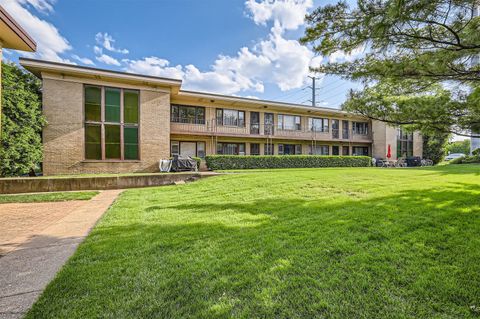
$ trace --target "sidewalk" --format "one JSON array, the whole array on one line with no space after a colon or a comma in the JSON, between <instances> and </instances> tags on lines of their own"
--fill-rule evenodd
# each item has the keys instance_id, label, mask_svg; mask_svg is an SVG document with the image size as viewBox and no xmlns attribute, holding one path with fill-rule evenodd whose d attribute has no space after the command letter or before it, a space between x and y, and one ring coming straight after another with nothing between
<instances>
[{"instance_id":1,"label":"sidewalk","mask_svg":"<svg viewBox=\"0 0 480 319\"><path fill-rule=\"evenodd\" d=\"M11 240L6 244L2 242L2 255L0 255L0 319L7 318L21 318L28 310L62 266L75 251L77 247L88 234L97 221L110 206L122 190L105 190L90 200L83 203L75 203L65 206L69 202L57 203L47 203L53 207L58 204L61 209L69 209L65 213L46 214L43 222L48 224L47 228L41 229L32 226L40 221L35 209L40 207L39 203L23 204L16 205L31 205L31 212L29 216L24 214L26 228L18 229L16 234L10 232ZM0 204L0 213L8 214L6 204ZM1 229L9 225L3 222L0 226L0 234L8 229Z\"/></svg>"}]
</instances>

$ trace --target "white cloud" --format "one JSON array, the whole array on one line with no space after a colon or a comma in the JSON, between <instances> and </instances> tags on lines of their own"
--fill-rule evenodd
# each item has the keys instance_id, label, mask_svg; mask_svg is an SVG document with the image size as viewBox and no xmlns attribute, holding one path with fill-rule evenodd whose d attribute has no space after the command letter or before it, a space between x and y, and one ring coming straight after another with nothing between
<instances>
[{"instance_id":1,"label":"white cloud","mask_svg":"<svg viewBox=\"0 0 480 319\"><path fill-rule=\"evenodd\" d=\"M102 48L98 47L99 46L94 46L94 53L98 55L101 55L103 52Z\"/></svg>"},{"instance_id":2,"label":"white cloud","mask_svg":"<svg viewBox=\"0 0 480 319\"><path fill-rule=\"evenodd\" d=\"M37 43L37 51L35 54L29 53L22 53L23 55L30 56L35 56L46 60L69 63L73 63L67 59L63 59L60 55L64 53L72 48L67 39L61 35L57 28L52 24L30 13L26 8L27 5L32 5L34 8L43 12L49 12L53 11L52 3L55 1L41 0L0 0L0 4L12 15L31 36Z\"/></svg>"},{"instance_id":3,"label":"white cloud","mask_svg":"<svg viewBox=\"0 0 480 319\"><path fill-rule=\"evenodd\" d=\"M361 46L348 53L343 52L345 51L337 51L333 53L328 56L328 60L330 63L341 62L351 62L361 56L365 53L365 46Z\"/></svg>"},{"instance_id":4,"label":"white cloud","mask_svg":"<svg viewBox=\"0 0 480 319\"><path fill-rule=\"evenodd\" d=\"M86 65L95 65L95 64L91 59L87 58L83 58L78 56L79 55L74 54L73 53L72 58Z\"/></svg>"},{"instance_id":5,"label":"white cloud","mask_svg":"<svg viewBox=\"0 0 480 319\"><path fill-rule=\"evenodd\" d=\"M22 1L18 1L23 4L27 3L32 6L38 11L46 14L50 13L54 11L53 6L53 4L57 1L55 0L20 0Z\"/></svg>"},{"instance_id":6,"label":"white cloud","mask_svg":"<svg viewBox=\"0 0 480 319\"><path fill-rule=\"evenodd\" d=\"M97 60L108 65L111 65L120 66L121 64L118 60L108 55L104 54L101 55L96 57L95 56L96 60Z\"/></svg>"},{"instance_id":7,"label":"white cloud","mask_svg":"<svg viewBox=\"0 0 480 319\"><path fill-rule=\"evenodd\" d=\"M130 52L126 49L119 49L114 47L114 43L115 41L112 36L107 33L102 33L100 32L96 34L95 39L97 43L107 50L113 52L124 54L128 54Z\"/></svg>"},{"instance_id":8,"label":"white cloud","mask_svg":"<svg viewBox=\"0 0 480 319\"><path fill-rule=\"evenodd\" d=\"M267 22L272 21L278 23L281 28L291 30L296 29L304 23L304 19L309 9L313 7L313 0L265 0L258 2L255 0L248 0L244 3L249 13L248 13L256 24L266 25Z\"/></svg>"},{"instance_id":9,"label":"white cloud","mask_svg":"<svg viewBox=\"0 0 480 319\"><path fill-rule=\"evenodd\" d=\"M264 83L275 83L282 91L298 88L304 85L310 72L309 67L312 62L318 63L319 58L314 58L314 53L296 40L286 39L283 34L285 29L296 29L303 24L303 19L309 8L313 6L311 0L299 1L287 0L274 2L267 0L259 3L253 0L249 0L245 4L254 22L258 24L265 24L270 21L274 23L267 38L259 42L250 48L244 46L233 56L219 55L208 71L201 71L195 65L178 66L170 66L169 61L158 57L149 57L138 60L125 60L126 65L125 70L129 72L142 73L158 76L180 78L184 81L183 87L187 89L232 94L244 91L252 91L262 93L264 89Z\"/></svg>"},{"instance_id":10,"label":"white cloud","mask_svg":"<svg viewBox=\"0 0 480 319\"><path fill-rule=\"evenodd\" d=\"M132 73L147 74L155 76L162 77L181 79L183 78L184 74L182 66L179 65L174 67L169 66L169 61L156 57L147 57L143 59L137 60L132 60L126 59L122 60L127 66L127 70Z\"/></svg>"}]
</instances>

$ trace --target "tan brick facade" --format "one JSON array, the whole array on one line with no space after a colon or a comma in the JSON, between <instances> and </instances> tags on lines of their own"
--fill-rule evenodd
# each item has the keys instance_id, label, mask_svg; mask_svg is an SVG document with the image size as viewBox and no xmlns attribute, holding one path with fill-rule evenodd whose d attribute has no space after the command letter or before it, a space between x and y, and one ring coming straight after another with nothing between
<instances>
[{"instance_id":1,"label":"tan brick facade","mask_svg":"<svg viewBox=\"0 0 480 319\"><path fill-rule=\"evenodd\" d=\"M59 79L43 78L43 110L48 122L43 132L44 154L43 169L45 175L89 173L153 172L158 170L158 160L169 156L170 118L170 94L165 92L152 91L144 89L140 90L139 146L140 156L138 161L97 161L85 160L85 143L83 93L83 83L75 81L66 81ZM116 87L122 87L118 83Z\"/></svg>"},{"instance_id":2,"label":"tan brick facade","mask_svg":"<svg viewBox=\"0 0 480 319\"><path fill-rule=\"evenodd\" d=\"M393 159L397 159L397 129L384 123L339 110L244 98L181 90L181 80L155 77L27 59L21 59L22 65L43 80L43 110L48 122L43 132L44 152L43 170L45 175L99 173L157 172L160 159L170 158L170 141L191 142L205 142L204 151L198 153L209 155L217 153L217 142L245 143L245 154L249 156L251 143L258 143L260 155L264 155L265 144L273 145L273 153L277 156L280 144L301 144L301 154L310 154L310 146L328 146L328 154L332 155L338 145L338 155L353 154L354 147L363 147L356 154L365 154L368 147L368 155L385 158L390 144ZM86 84L102 87L101 109L105 112L105 87L112 87L139 91L138 160L123 160L125 146L121 146L119 160L85 160L84 88ZM105 121L105 116L99 121L97 117L90 125L101 125L102 155L92 157L107 159L105 141L106 127L113 124ZM422 156L422 136L416 132L413 138L413 155ZM225 124L223 114L217 122L217 110L220 114L229 109L230 117L243 116L241 122ZM300 125L293 128L284 126L287 115L294 116L295 123ZM327 129L312 129L313 118L323 126ZM192 154L192 144L184 143L186 154ZM259 122L251 123L252 112L258 113ZM273 121L264 122L268 112L273 115ZM176 113L171 114L171 104L176 104ZM94 138L89 147L98 145ZM120 141L124 141L124 133L120 133ZM180 108L184 117L179 120ZM234 152L242 153L239 146ZM197 143L194 154L201 144ZM180 152L182 143L178 143ZM124 107L121 101L120 110Z\"/></svg>"},{"instance_id":3,"label":"tan brick facade","mask_svg":"<svg viewBox=\"0 0 480 319\"><path fill-rule=\"evenodd\" d=\"M372 148L372 156L376 158L385 158L388 151L388 144L391 148L391 159L397 159L399 155L397 152L397 128L389 125L387 123L378 121L372 121L372 131L373 135L372 137L373 141ZM423 157L423 139L422 135L418 132L414 132L413 137L413 156Z\"/></svg>"}]
</instances>

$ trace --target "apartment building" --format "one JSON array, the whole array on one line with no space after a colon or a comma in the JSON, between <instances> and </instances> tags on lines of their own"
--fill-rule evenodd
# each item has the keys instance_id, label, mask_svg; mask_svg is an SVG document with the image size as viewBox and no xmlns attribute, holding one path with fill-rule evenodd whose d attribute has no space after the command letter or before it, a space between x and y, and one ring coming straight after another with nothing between
<instances>
[{"instance_id":1,"label":"apartment building","mask_svg":"<svg viewBox=\"0 0 480 319\"><path fill-rule=\"evenodd\" d=\"M147 172L158 171L158 161L176 154L201 157L212 154L245 155L364 155L384 158L390 145L393 157L408 155L422 156L422 137L418 134L408 134L385 124L335 109L316 107L182 90L180 80L133 74L30 59L21 59L21 65L43 80L43 110L48 122L43 132L44 154L44 174Z\"/></svg>"}]
</instances>

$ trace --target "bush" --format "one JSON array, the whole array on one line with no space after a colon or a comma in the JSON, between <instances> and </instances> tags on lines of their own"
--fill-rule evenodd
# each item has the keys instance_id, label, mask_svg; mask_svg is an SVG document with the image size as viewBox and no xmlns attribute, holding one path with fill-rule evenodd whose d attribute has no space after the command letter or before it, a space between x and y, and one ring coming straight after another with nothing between
<instances>
[{"instance_id":1,"label":"bush","mask_svg":"<svg viewBox=\"0 0 480 319\"><path fill-rule=\"evenodd\" d=\"M214 155L206 156L206 162L209 169L214 170L243 169L286 168L304 168L327 167L366 167L371 166L371 158L367 156L327 156L305 155L270 155L260 156Z\"/></svg>"},{"instance_id":2,"label":"bush","mask_svg":"<svg viewBox=\"0 0 480 319\"><path fill-rule=\"evenodd\" d=\"M471 155L473 156L469 156L458 158L455 159L450 161L450 164L465 164L480 163L480 155Z\"/></svg>"},{"instance_id":3,"label":"bush","mask_svg":"<svg viewBox=\"0 0 480 319\"><path fill-rule=\"evenodd\" d=\"M202 159L198 157L193 157L191 158L197 162L197 168L200 168L201 161Z\"/></svg>"}]
</instances>

